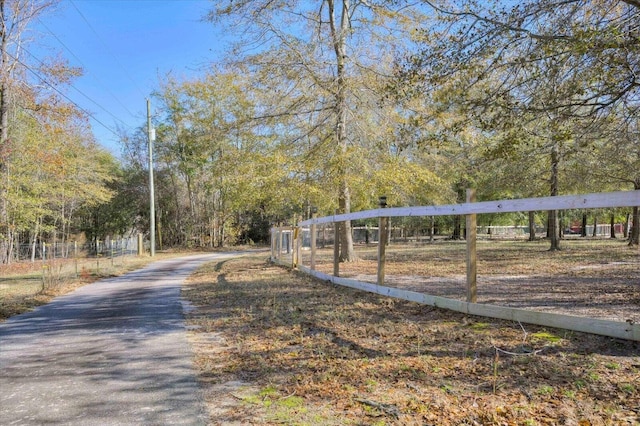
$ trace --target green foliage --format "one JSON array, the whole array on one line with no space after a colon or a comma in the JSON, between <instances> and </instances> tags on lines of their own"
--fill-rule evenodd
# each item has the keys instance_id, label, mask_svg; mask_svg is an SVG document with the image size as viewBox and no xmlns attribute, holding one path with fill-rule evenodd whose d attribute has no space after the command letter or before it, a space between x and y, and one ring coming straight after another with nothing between
<instances>
[{"instance_id":1,"label":"green foliage","mask_svg":"<svg viewBox=\"0 0 640 426\"><path fill-rule=\"evenodd\" d=\"M79 215L81 219L80 230L85 233L88 240L103 240L108 236L129 235L132 231L143 228L141 220L148 217L146 213L148 206L147 175L131 168L126 170L116 169L112 171L113 180L106 187L113 192L114 196L106 203L87 206L80 210Z\"/></svg>"},{"instance_id":2,"label":"green foliage","mask_svg":"<svg viewBox=\"0 0 640 426\"><path fill-rule=\"evenodd\" d=\"M230 30L241 28L243 35L232 55L198 78L183 81L168 77L160 82L155 98L162 112L154 119L158 138L155 146L158 230L161 244L209 246L267 241L270 224L294 222L317 206L319 215L377 207L378 197L386 194L390 206L446 204L464 201L464 188L477 187L479 200L532 197L554 194L640 188L639 108L640 88L635 82L639 71L638 6L634 3L528 0L513 6L498 2L452 1L445 5L423 2L269 1L237 2L226 0L212 3L208 19ZM93 141L84 115L57 97L30 84L13 64L3 71L2 95L12 100L5 113L11 113L10 134L3 137L0 153L1 183L0 242L69 237L82 230L91 238L149 229L145 128L123 137L124 164L120 165ZM57 61L47 68L52 82L63 85L82 72ZM479 225L526 224L530 217L523 213L478 217ZM438 217L432 223L439 234L459 230L453 217ZM420 233L431 229L430 218L404 218L403 225ZM621 222L628 210L590 212L591 217L612 216ZM583 212L568 211L563 218L565 225L581 221ZM17 2L11 12L33 18ZM540 225L547 220L538 213L533 219ZM243 43L260 41L249 49Z\"/></svg>"},{"instance_id":3,"label":"green foliage","mask_svg":"<svg viewBox=\"0 0 640 426\"><path fill-rule=\"evenodd\" d=\"M561 337L549 332L545 331L541 331L539 332L533 333L531 336L536 339L537 339L548 342L549 343L557 343L561 341L562 339Z\"/></svg>"},{"instance_id":4,"label":"green foliage","mask_svg":"<svg viewBox=\"0 0 640 426\"><path fill-rule=\"evenodd\" d=\"M45 111L41 116L27 115L18 115L12 141L12 152L9 158L10 170L7 176L8 185L6 195L8 220L14 230L29 238L26 242L38 238L47 239L54 235L63 240L67 240L82 227L80 211L101 205L109 201L115 192L107 185L114 181L117 170L117 164L114 158L96 144L89 135L87 128L81 125L81 115L66 105L63 111L55 111L50 115Z\"/></svg>"},{"instance_id":5,"label":"green foliage","mask_svg":"<svg viewBox=\"0 0 640 426\"><path fill-rule=\"evenodd\" d=\"M61 59L38 61L37 67L30 68L29 58L18 59L30 41L24 34L32 22L55 6L57 0L43 2L23 1L3 3L1 21L2 33L0 75L0 172L0 263L10 262L14 243L69 240L79 227L78 211L107 202L114 195L107 185L112 179L112 173L116 166L115 159L96 144L91 134L86 114L64 100L61 89L82 73L81 69L70 67ZM38 69L38 79L47 84L31 80L25 68Z\"/></svg>"}]
</instances>

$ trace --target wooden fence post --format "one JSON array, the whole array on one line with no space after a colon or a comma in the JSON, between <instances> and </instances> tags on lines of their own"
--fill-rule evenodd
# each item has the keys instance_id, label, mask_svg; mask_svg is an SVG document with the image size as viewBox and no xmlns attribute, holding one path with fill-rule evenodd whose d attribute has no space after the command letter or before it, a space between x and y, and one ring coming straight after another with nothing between
<instances>
[{"instance_id":1,"label":"wooden fence post","mask_svg":"<svg viewBox=\"0 0 640 426\"><path fill-rule=\"evenodd\" d=\"M42 244L42 288L43 292L45 290L46 282L46 270L48 266L46 263L46 244L44 241Z\"/></svg>"},{"instance_id":2,"label":"wooden fence post","mask_svg":"<svg viewBox=\"0 0 640 426\"><path fill-rule=\"evenodd\" d=\"M387 230L389 222L388 217L383 216L379 217L378 242L378 253L377 284L381 286L384 285L385 273L386 251L386 247L388 238L388 234ZM380 208L386 208L386 196L380 196L379 203Z\"/></svg>"},{"instance_id":3,"label":"wooden fence post","mask_svg":"<svg viewBox=\"0 0 640 426\"><path fill-rule=\"evenodd\" d=\"M291 236L291 245L292 251L291 255L292 269L296 269L298 260L297 258L298 252L297 248L298 236L298 229L297 225L292 227Z\"/></svg>"},{"instance_id":4,"label":"wooden fence post","mask_svg":"<svg viewBox=\"0 0 640 426\"><path fill-rule=\"evenodd\" d=\"M108 241L109 245L109 252L112 268L114 265L114 256L115 258L114 248L113 243L114 245L114 241L110 236Z\"/></svg>"},{"instance_id":5,"label":"wooden fence post","mask_svg":"<svg viewBox=\"0 0 640 426\"><path fill-rule=\"evenodd\" d=\"M270 230L271 253L271 261L274 261L275 259L276 236L275 227L272 226Z\"/></svg>"},{"instance_id":6,"label":"wooden fence post","mask_svg":"<svg viewBox=\"0 0 640 426\"><path fill-rule=\"evenodd\" d=\"M303 228L297 225L296 229L298 234L297 236L296 251L296 266L297 268L298 264L303 264L302 255L303 239L304 231L303 233Z\"/></svg>"},{"instance_id":7,"label":"wooden fence post","mask_svg":"<svg viewBox=\"0 0 640 426\"><path fill-rule=\"evenodd\" d=\"M300 260L301 249L302 241L302 229L298 226L299 220L296 216L295 220L295 224L292 229L292 269L296 269Z\"/></svg>"},{"instance_id":8,"label":"wooden fence post","mask_svg":"<svg viewBox=\"0 0 640 426\"><path fill-rule=\"evenodd\" d=\"M310 230L311 235L310 236L310 246L311 244L310 251L311 249L310 268L311 270L315 270L316 258L316 238L317 226L315 223L311 225ZM311 219L315 219L317 215L317 210L314 206L312 209Z\"/></svg>"},{"instance_id":9,"label":"wooden fence post","mask_svg":"<svg viewBox=\"0 0 640 426\"><path fill-rule=\"evenodd\" d=\"M281 258L283 249L284 241L284 227L280 227L279 229L277 257L277 258L280 262Z\"/></svg>"},{"instance_id":10,"label":"wooden fence post","mask_svg":"<svg viewBox=\"0 0 640 426\"><path fill-rule=\"evenodd\" d=\"M477 225L476 214L466 215L466 228L467 254L466 258L467 268L467 302L473 303L477 303L477 254L476 249ZM475 189L466 189L466 203L472 203L476 201L476 193Z\"/></svg>"},{"instance_id":11,"label":"wooden fence post","mask_svg":"<svg viewBox=\"0 0 640 426\"><path fill-rule=\"evenodd\" d=\"M274 229L274 261L275 261L279 260L280 240L280 230L279 223Z\"/></svg>"},{"instance_id":12,"label":"wooden fence post","mask_svg":"<svg viewBox=\"0 0 640 426\"><path fill-rule=\"evenodd\" d=\"M340 242L340 222L334 222L334 257L333 262L334 260L333 274L335 277L339 277L339 264Z\"/></svg>"},{"instance_id":13,"label":"wooden fence post","mask_svg":"<svg viewBox=\"0 0 640 426\"><path fill-rule=\"evenodd\" d=\"M143 234L139 233L137 235L137 240L138 244L137 253L138 256L142 256L144 253L143 240L142 235Z\"/></svg>"}]
</instances>

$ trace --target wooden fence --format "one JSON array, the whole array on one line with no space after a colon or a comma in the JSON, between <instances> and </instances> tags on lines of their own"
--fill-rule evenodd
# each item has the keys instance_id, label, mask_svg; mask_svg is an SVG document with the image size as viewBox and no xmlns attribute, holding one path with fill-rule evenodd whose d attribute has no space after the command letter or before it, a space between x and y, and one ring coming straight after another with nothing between
<instances>
[{"instance_id":1,"label":"wooden fence","mask_svg":"<svg viewBox=\"0 0 640 426\"><path fill-rule=\"evenodd\" d=\"M451 310L463 313L590 333L631 340L640 341L640 324L634 323L581 317L477 303L476 214L483 214L553 210L629 207L640 206L640 190L536 198L475 202L475 190L467 190L467 203L454 205L381 208L353 213L314 218L300 222L297 227L272 228L271 239L271 258L274 262L290 266L320 279L345 286L378 294ZM452 299L384 286L386 231L389 217L453 216L463 214L466 218L466 301ZM379 219L377 284L339 277L338 244L334 244L334 272L332 276L315 270L316 254L316 227L320 225L331 226L332 234L345 220ZM309 266L300 264L303 228L310 228L310 243L311 257Z\"/></svg>"}]
</instances>

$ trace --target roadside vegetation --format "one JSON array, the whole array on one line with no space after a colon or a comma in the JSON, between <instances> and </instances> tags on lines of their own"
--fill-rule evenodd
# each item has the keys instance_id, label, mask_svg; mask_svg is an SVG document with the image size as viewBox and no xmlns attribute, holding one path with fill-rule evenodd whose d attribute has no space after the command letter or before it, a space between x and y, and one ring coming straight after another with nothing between
<instances>
[{"instance_id":1,"label":"roadside vegetation","mask_svg":"<svg viewBox=\"0 0 640 426\"><path fill-rule=\"evenodd\" d=\"M0 322L14 315L26 312L51 301L54 297L68 293L79 287L107 277L118 276L130 271L141 268L152 262L185 253L173 252L171 253L158 253L156 257L142 256L125 256L112 258L90 259L59 259L42 262L23 262L6 265L0 265Z\"/></svg>"},{"instance_id":2,"label":"roadside vegetation","mask_svg":"<svg viewBox=\"0 0 640 426\"><path fill-rule=\"evenodd\" d=\"M558 425L636 425L640 420L640 343L459 314L334 286L268 263L263 254L208 264L191 277L182 294L193 306L188 315L190 338L195 350L195 360L213 424L369 425Z\"/></svg>"}]
</instances>

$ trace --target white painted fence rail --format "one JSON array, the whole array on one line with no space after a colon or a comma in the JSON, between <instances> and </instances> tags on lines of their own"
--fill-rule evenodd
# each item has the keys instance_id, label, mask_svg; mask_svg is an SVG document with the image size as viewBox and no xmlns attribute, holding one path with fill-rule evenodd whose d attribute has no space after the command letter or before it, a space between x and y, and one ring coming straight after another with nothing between
<instances>
[{"instance_id":1,"label":"white painted fence rail","mask_svg":"<svg viewBox=\"0 0 640 426\"><path fill-rule=\"evenodd\" d=\"M425 206L386 208L376 209L352 213L315 218L300 222L298 226L305 226L339 222L351 220L387 217L436 216L518 212L577 209L625 207L640 206L640 190L634 191L620 191L616 192L534 198L505 200L435 206Z\"/></svg>"},{"instance_id":2,"label":"white painted fence rail","mask_svg":"<svg viewBox=\"0 0 640 426\"><path fill-rule=\"evenodd\" d=\"M378 284L367 283L339 277L339 268L336 254L334 261L334 275L325 274L315 270L315 244L311 244L311 267L299 265L302 227L311 227L311 232L314 236L316 225L329 224L337 225L348 220L380 218L382 227L386 217L410 217L466 215L468 226L475 223L475 215L484 214L554 210L608 208L640 206L640 190L602 193L477 202L437 206L427 206L382 208L346 214L314 218L300 222L296 228L286 228L291 244L287 250L291 255L291 262L282 262L281 255L283 248L283 234L276 228L272 228L272 261L297 268L301 271L330 282L374 293L469 314L510 320L631 340L640 341L640 324L635 323L588 318L562 314L540 312L515 308L476 303L475 296L476 273L475 232L468 233L467 238L467 301L456 300L388 287L384 285L384 246L379 247ZM468 192L467 196L471 201L474 195Z\"/></svg>"}]
</instances>

